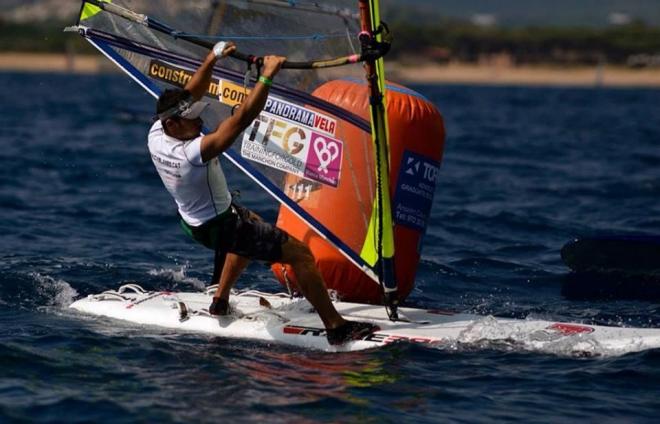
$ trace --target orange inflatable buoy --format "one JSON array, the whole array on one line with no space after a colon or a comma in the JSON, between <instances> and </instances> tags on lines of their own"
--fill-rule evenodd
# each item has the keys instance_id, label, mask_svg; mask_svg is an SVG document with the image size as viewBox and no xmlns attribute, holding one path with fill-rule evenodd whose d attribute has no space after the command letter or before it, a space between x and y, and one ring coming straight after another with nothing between
<instances>
[{"instance_id":1,"label":"orange inflatable buoy","mask_svg":"<svg viewBox=\"0 0 660 424\"><path fill-rule=\"evenodd\" d=\"M412 290L435 189L437 175L443 153L445 134L443 120L437 108L421 95L403 86L388 83L386 96L390 137L390 177L395 249L395 268L400 300L405 299ZM374 165L370 134L349 123L337 120L335 131L336 138L343 141L343 150L327 154L341 154L340 176L326 184L313 183L292 176L285 181L288 196L310 208L314 208L314 215L341 240L358 252L364 241L374 186L363 182L374 180ZM382 303L382 288L287 208L282 206L279 212L277 226L308 245L314 256L328 289L334 290L340 299L351 302ZM338 106L368 121L370 117L368 86L360 80L333 80L322 85L314 91L313 95ZM289 267L275 262L271 268L281 283L296 286L295 275Z\"/></svg>"}]
</instances>

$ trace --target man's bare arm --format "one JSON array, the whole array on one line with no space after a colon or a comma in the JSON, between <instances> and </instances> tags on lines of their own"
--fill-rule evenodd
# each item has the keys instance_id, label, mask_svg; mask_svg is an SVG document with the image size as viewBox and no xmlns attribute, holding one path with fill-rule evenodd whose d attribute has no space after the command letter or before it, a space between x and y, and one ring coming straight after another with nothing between
<instances>
[{"instance_id":1,"label":"man's bare arm","mask_svg":"<svg viewBox=\"0 0 660 424\"><path fill-rule=\"evenodd\" d=\"M230 54L237 49L233 43L229 42L227 43L218 43L209 53L202 64L197 70L191 79L184 88L192 94L194 100L196 101L202 98L208 90L212 77L213 69L217 60Z\"/></svg>"},{"instance_id":2,"label":"man's bare arm","mask_svg":"<svg viewBox=\"0 0 660 424\"><path fill-rule=\"evenodd\" d=\"M259 114L262 110L268 97L269 89L269 85L262 82L258 82L250 94L233 115L219 124L215 131L204 136L201 142L201 155L204 163L219 155L230 147L240 133L246 129ZM280 69L286 58L277 56L266 56L264 59L264 65L262 75L268 79L272 79Z\"/></svg>"}]
</instances>

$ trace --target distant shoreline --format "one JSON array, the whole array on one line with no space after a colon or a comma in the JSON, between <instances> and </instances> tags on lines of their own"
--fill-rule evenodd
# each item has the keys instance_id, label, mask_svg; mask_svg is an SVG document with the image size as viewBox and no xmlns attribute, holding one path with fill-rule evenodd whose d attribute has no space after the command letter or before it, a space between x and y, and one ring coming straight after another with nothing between
<instances>
[{"instance_id":1,"label":"distant shoreline","mask_svg":"<svg viewBox=\"0 0 660 424\"><path fill-rule=\"evenodd\" d=\"M105 57L98 55L74 55L47 53L18 53L9 52L5 53L0 53L0 71L7 72L43 72L64 73L87 74L94 74L114 72L114 65L109 62Z\"/></svg>"},{"instance_id":2,"label":"distant shoreline","mask_svg":"<svg viewBox=\"0 0 660 424\"><path fill-rule=\"evenodd\" d=\"M633 69L615 66L562 68L547 66L499 66L463 64L453 64L443 65L430 63L413 66L399 63L389 63L387 67L388 79L410 84L467 84L496 85L547 86L589 87L599 86L616 87L660 87L660 69ZM111 73L118 72L117 67L101 55L75 55L40 53L0 53L0 72L44 72L90 74Z\"/></svg>"},{"instance_id":3,"label":"distant shoreline","mask_svg":"<svg viewBox=\"0 0 660 424\"><path fill-rule=\"evenodd\" d=\"M564 68L548 66L510 66L459 64L440 65L436 64L422 64L418 66L406 66L396 63L388 65L388 78L418 84L470 84L495 85L550 86L585 87L605 86L610 87L660 87L660 69L633 69L608 65L602 66Z\"/></svg>"}]
</instances>

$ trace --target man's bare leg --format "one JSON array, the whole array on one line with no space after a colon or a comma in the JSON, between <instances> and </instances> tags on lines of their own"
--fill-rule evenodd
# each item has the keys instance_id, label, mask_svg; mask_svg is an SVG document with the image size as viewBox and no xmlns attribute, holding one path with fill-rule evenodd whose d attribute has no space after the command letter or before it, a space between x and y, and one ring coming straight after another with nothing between
<instances>
[{"instance_id":1,"label":"man's bare leg","mask_svg":"<svg viewBox=\"0 0 660 424\"><path fill-rule=\"evenodd\" d=\"M229 253L225 254L223 259L223 254L216 252L214 263L214 273L212 283L218 285L211 304L208 311L213 315L220 316L229 314L229 305L228 301L231 289L245 268L250 263L249 259L243 257L235 254Z\"/></svg>"},{"instance_id":2,"label":"man's bare leg","mask_svg":"<svg viewBox=\"0 0 660 424\"><path fill-rule=\"evenodd\" d=\"M336 310L331 301L321 275L314 262L314 258L308 247L292 237L290 237L288 241L282 245L282 262L290 264L293 268L299 288L306 299L314 306L327 329L334 329L340 326L346 322Z\"/></svg>"},{"instance_id":3,"label":"man's bare leg","mask_svg":"<svg viewBox=\"0 0 660 424\"><path fill-rule=\"evenodd\" d=\"M218 298L228 299L231 290L238 278L251 261L244 257L231 253L227 253L225 260L224 265L217 281L213 281L213 284L219 284L213 297Z\"/></svg>"}]
</instances>

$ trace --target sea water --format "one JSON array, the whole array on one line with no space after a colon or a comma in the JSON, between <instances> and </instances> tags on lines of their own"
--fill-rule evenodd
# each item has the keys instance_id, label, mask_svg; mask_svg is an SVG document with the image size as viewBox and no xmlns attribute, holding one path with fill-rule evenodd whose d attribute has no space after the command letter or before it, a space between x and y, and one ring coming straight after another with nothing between
<instances>
[{"instance_id":1,"label":"sea water","mask_svg":"<svg viewBox=\"0 0 660 424\"><path fill-rule=\"evenodd\" d=\"M255 342L228 340L122 323L80 315L66 308L74 299L134 280L148 289L197 290L210 280L211 254L187 239L178 228L174 205L159 180L146 150L146 138L155 102L125 76L85 76L0 74L2 93L0 173L0 422L209 422L261 420L271 422L558 422L562 421L655 422L660 412L660 351L648 351L615 358L577 358L566 355L528 353L511 344L462 346L446 350L404 343L359 353L329 354ZM603 292L597 282L577 281L578 285L596 284L595 290L575 296L567 287L576 283L559 257L560 246L577 235L625 232L660 233L660 91L647 89L484 87L474 86L415 86L442 110L447 130L446 149L415 288L408 300L410 306L450 309L517 318L532 317L616 325L660 327L659 290L642 291L630 280L613 292ZM242 192L242 202L269 220L276 219L277 205L227 163L230 184ZM245 273L237 286L270 291L279 289L267 266L255 263Z\"/></svg>"}]
</instances>

